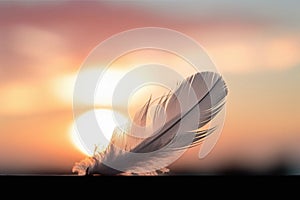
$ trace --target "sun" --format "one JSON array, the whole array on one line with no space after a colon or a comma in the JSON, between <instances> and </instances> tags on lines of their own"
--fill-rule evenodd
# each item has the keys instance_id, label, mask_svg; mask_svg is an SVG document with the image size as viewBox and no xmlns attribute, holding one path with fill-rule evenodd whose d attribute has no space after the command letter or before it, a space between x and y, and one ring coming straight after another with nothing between
<instances>
[{"instance_id":1,"label":"sun","mask_svg":"<svg viewBox=\"0 0 300 200\"><path fill-rule=\"evenodd\" d=\"M70 133L73 144L77 147L80 151L88 156L92 156L94 153L96 147L98 151L104 150L108 145L112 136L115 127L123 125L128 122L124 116L118 112L108 109L98 109L90 111L83 114L76 119L73 123L70 128ZM93 123L94 115L96 118L97 124ZM82 127L78 130L78 126ZM82 132L77 131L80 130Z\"/></svg>"}]
</instances>

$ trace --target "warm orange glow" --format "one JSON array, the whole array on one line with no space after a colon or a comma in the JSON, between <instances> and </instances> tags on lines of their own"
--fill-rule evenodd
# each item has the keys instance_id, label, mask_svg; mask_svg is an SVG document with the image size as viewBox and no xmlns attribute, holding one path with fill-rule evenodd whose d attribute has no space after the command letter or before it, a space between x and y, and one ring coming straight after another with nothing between
<instances>
[{"instance_id":1,"label":"warm orange glow","mask_svg":"<svg viewBox=\"0 0 300 200\"><path fill-rule=\"evenodd\" d=\"M208 45L206 47L212 55L212 57L220 69L225 72L238 73L248 73L260 71L264 69L270 69L274 70L290 68L295 66L300 63L300 59L297 53L300 51L300 40L298 36L290 35L279 35L258 37L256 33L251 35L230 37L223 40L218 38L217 42L212 42Z\"/></svg>"},{"instance_id":2,"label":"warm orange glow","mask_svg":"<svg viewBox=\"0 0 300 200\"><path fill-rule=\"evenodd\" d=\"M6 105L2 107L0 107L0 113L5 114L17 114L31 112L34 108L36 106L37 99L36 97L39 91L32 85L23 85L19 83L20 84L12 84L1 89L0 94L1 95L0 102L1 105Z\"/></svg>"},{"instance_id":3,"label":"warm orange glow","mask_svg":"<svg viewBox=\"0 0 300 200\"><path fill-rule=\"evenodd\" d=\"M56 98L62 103L69 105L72 103L74 87L76 79L76 74L65 74L67 75L62 75L57 77L53 79L49 82L49 88L55 97Z\"/></svg>"},{"instance_id":4,"label":"warm orange glow","mask_svg":"<svg viewBox=\"0 0 300 200\"><path fill-rule=\"evenodd\" d=\"M300 63L300 61L299 54L296 52L300 52L300 39L298 35L296 36L290 35L292 36L283 36L275 38L269 39L271 40L266 42L265 49L262 50L267 53L265 57L266 66L277 69L284 69L288 66L294 66Z\"/></svg>"},{"instance_id":5,"label":"warm orange glow","mask_svg":"<svg viewBox=\"0 0 300 200\"><path fill-rule=\"evenodd\" d=\"M167 3L137 3L133 2L117 4L112 2L88 2L62 3L50 1L36 2L18 1L13 3L0 1L0 174L13 169L32 172L40 170L71 173L72 164L87 155L92 155L96 144L101 151L108 143L96 139L84 149L74 128L72 107L74 86L79 69L93 48L115 34L134 28L151 26L169 28L183 33L192 38L204 48L224 77L229 89L224 130L214 149L205 159L197 160L198 151L190 151L177 165L185 168L192 164L195 169L217 167L221 163L232 164L246 163L246 166L265 164L272 165L271 160L281 159L299 168L300 136L300 87L300 32L299 21L300 13L296 10L299 6L299 1L275 4L270 1L253 2L246 6L237 1L233 4L226 4L226 9L216 5L208 6L199 2L188 4L174 2L171 10ZM181 58L168 52L150 49L142 49L124 55L111 62L110 68L99 83L94 95L99 125L103 127L105 135L109 140L116 124L111 116L113 110L124 115L129 111L128 119L132 118L136 110L148 100L151 94L155 98L167 89L159 86L143 85L132 92L127 106L127 99L117 99L117 108L112 108L112 95L118 82L124 74L136 67L151 63L156 63L170 67L184 77L188 76L190 65ZM83 72L84 79L88 81L103 64L101 55L98 61ZM84 90L78 99L84 108L91 106L87 99ZM173 77L166 73L155 75L176 84ZM89 116L92 111L83 110L77 120ZM114 47L105 50L103 56L111 56L115 51ZM143 80L152 76L147 73L141 73L136 79ZM132 43L128 40L124 40L124 47ZM191 49L191 54L198 54ZM249 10L244 12L243 7Z\"/></svg>"}]
</instances>

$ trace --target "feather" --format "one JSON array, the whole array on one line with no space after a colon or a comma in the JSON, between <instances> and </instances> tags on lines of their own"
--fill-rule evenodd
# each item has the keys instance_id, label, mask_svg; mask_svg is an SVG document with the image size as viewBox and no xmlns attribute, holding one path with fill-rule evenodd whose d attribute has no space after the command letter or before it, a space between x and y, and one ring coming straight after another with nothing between
<instances>
[{"instance_id":1,"label":"feather","mask_svg":"<svg viewBox=\"0 0 300 200\"><path fill-rule=\"evenodd\" d=\"M223 109L228 91L225 83L222 77L218 74L214 72L201 72L193 75L182 81L174 91L154 100L150 97L143 107L136 112L132 123L126 128L116 127L109 145L103 152L98 152L95 155L75 164L72 170L80 175L96 174L109 175L155 175L168 172L167 167L184 153L187 149L199 144L206 138L216 130L216 127L209 128L209 122ZM153 107L154 112L151 112Z\"/></svg>"}]
</instances>

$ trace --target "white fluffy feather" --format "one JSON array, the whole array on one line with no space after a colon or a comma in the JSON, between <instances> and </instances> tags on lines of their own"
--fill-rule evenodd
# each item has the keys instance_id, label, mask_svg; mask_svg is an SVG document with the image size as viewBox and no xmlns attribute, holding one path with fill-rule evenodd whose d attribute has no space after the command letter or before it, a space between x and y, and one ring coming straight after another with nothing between
<instances>
[{"instance_id":1,"label":"white fluffy feather","mask_svg":"<svg viewBox=\"0 0 300 200\"><path fill-rule=\"evenodd\" d=\"M220 111L223 107L227 93L226 84L219 74L212 72L203 72L192 75L182 82L176 90L155 100L149 99L141 109L137 111L132 124L124 131L116 127L109 145L103 152L98 152L95 155L75 164L72 170L80 175L91 175L95 174L110 175L156 175L160 173L165 173L169 171L166 167L169 165L188 148L197 145L210 134L214 132L215 128L211 128L205 129L205 127ZM149 110L150 106L155 106L154 116L150 116ZM137 136L147 135L149 137L143 138Z\"/></svg>"}]
</instances>

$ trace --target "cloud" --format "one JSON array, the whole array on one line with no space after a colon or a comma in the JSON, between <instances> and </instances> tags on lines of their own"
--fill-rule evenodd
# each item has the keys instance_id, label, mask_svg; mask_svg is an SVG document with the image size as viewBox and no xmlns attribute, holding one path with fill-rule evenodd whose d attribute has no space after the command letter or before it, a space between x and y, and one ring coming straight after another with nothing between
<instances>
[{"instance_id":1,"label":"cloud","mask_svg":"<svg viewBox=\"0 0 300 200\"><path fill-rule=\"evenodd\" d=\"M3 55L0 62L2 74L2 81L5 79L25 79L25 80L37 78L43 78L64 69L70 65L71 61L64 39L50 30L31 25L15 25L5 30L2 30L3 40L6 41L2 47L0 47L0 52L6 52L4 57Z\"/></svg>"},{"instance_id":2,"label":"cloud","mask_svg":"<svg viewBox=\"0 0 300 200\"><path fill-rule=\"evenodd\" d=\"M264 31L260 30L255 33L239 34L232 33L229 37L226 33L219 32L217 37L212 36L208 38L205 47L212 58L220 69L225 72L236 73L245 73L268 70L283 70L300 65L300 59L299 55L300 49L300 40L299 33L294 33L284 32L279 34L273 33L269 30Z\"/></svg>"},{"instance_id":3,"label":"cloud","mask_svg":"<svg viewBox=\"0 0 300 200\"><path fill-rule=\"evenodd\" d=\"M169 28L185 33L194 38L205 48L221 70L236 73L242 73L268 69L284 69L297 65L300 60L296 53L300 50L299 33L296 29L290 29L288 24L283 21L271 19L280 18L280 14L273 13L277 18L254 14L249 12L245 13L236 8L246 9L236 2L227 5L227 9L216 10L214 3L197 4L171 3L178 9L173 11L166 9L169 3L123 3L118 6L114 3L89 2L85 4L79 2L75 4L58 5L50 3L40 4L33 4L25 8L21 4L13 6L9 13L4 6L0 7L1 11L0 17L7 20L0 20L0 24L6 25L0 32L0 36L5 39L0 41L1 64L0 73L2 79L12 78L23 79L25 74L31 76L42 77L53 74L65 69L78 67L90 50L102 41L119 32L133 28L147 26L157 26ZM185 17L174 18L180 10L186 12ZM250 3L253 11L260 3ZM199 11L205 10L205 15L198 15ZM277 5L271 5L277 9L282 7ZM269 6L269 2L260 5ZM281 25L286 24L286 29ZM283 6L284 10L289 9ZM152 6L146 8L148 4ZM181 5L185 7L181 10Z\"/></svg>"}]
</instances>

